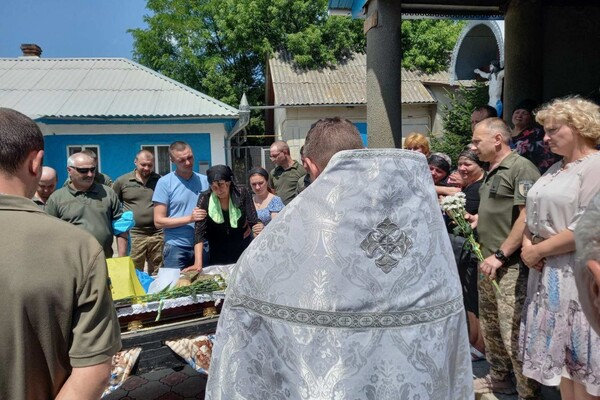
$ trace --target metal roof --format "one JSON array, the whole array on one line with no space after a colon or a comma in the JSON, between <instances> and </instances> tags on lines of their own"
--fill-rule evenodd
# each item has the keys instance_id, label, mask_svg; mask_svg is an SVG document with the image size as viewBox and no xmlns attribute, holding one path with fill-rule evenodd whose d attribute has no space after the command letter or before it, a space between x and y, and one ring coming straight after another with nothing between
<instances>
[{"instance_id":1,"label":"metal roof","mask_svg":"<svg viewBox=\"0 0 600 400\"><path fill-rule=\"evenodd\" d=\"M366 104L366 56L362 54L356 54L352 58L342 62L335 68L327 68L316 70L299 69L295 67L291 57L284 52L276 55L269 60L269 68L275 96L274 101L276 105L301 105L324 104Z\"/></svg>"},{"instance_id":2,"label":"metal roof","mask_svg":"<svg viewBox=\"0 0 600 400\"><path fill-rule=\"evenodd\" d=\"M359 17L362 13L362 9L367 0L329 0L329 6L330 11L348 10L351 14L355 18Z\"/></svg>"},{"instance_id":3,"label":"metal roof","mask_svg":"<svg viewBox=\"0 0 600 400\"><path fill-rule=\"evenodd\" d=\"M402 104L407 104L424 103L428 104L437 103L437 101L423 84L422 82L422 78L428 76L419 72L402 69L401 74L401 100Z\"/></svg>"},{"instance_id":4,"label":"metal roof","mask_svg":"<svg viewBox=\"0 0 600 400\"><path fill-rule=\"evenodd\" d=\"M401 7L401 11L404 15L415 16L435 16L471 18L481 19L482 15L497 18L502 18L508 0L403 0L397 4ZM355 18L361 16L361 10L370 0L328 0L328 6L330 10L349 10Z\"/></svg>"},{"instance_id":5,"label":"metal roof","mask_svg":"<svg viewBox=\"0 0 600 400\"><path fill-rule=\"evenodd\" d=\"M274 94L274 105L285 106L296 105L365 105L367 101L366 92L366 55L357 53L334 68L326 68L318 70L297 69L289 55L285 53L279 53L269 60L269 68ZM422 82L436 82L449 84L449 76L447 72L431 75L402 69L401 75L401 99L403 104L429 104L437 102L428 89L424 86Z\"/></svg>"},{"instance_id":6,"label":"metal roof","mask_svg":"<svg viewBox=\"0 0 600 400\"><path fill-rule=\"evenodd\" d=\"M233 118L238 118L238 110L230 106L132 61L120 58L51 59L25 57L14 59L0 58L0 106L15 109L35 119L44 117L115 118L160 117Z\"/></svg>"}]
</instances>

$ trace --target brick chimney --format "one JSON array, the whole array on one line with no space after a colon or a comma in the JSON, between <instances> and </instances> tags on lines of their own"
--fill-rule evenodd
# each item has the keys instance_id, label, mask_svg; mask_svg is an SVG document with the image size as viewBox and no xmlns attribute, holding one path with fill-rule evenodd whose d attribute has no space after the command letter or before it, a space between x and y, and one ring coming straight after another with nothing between
<instances>
[{"instance_id":1,"label":"brick chimney","mask_svg":"<svg viewBox=\"0 0 600 400\"><path fill-rule=\"evenodd\" d=\"M22 57L31 57L40 58L42 51L42 49L36 44L21 44L20 48L22 51Z\"/></svg>"}]
</instances>

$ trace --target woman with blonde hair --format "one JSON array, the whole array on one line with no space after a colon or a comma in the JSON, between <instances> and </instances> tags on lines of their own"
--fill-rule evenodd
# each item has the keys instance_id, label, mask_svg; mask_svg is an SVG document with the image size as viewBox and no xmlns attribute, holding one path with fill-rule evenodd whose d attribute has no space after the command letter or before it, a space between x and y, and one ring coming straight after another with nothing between
<instances>
[{"instance_id":1,"label":"woman with blonde hair","mask_svg":"<svg viewBox=\"0 0 600 400\"><path fill-rule=\"evenodd\" d=\"M404 149L411 150L420 152L427 157L430 155L430 149L429 142L426 136L420 133L412 132L406 138L404 144Z\"/></svg>"},{"instance_id":2,"label":"woman with blonde hair","mask_svg":"<svg viewBox=\"0 0 600 400\"><path fill-rule=\"evenodd\" d=\"M596 147L600 139L600 106L579 97L570 97L551 101L537 112L536 119L544 127L545 133L544 139L553 153L563 157L562 161L556 163L527 191L526 212L526 227L522 245L521 258L530 269L527 296L521 325L519 345L522 358L524 375L548 386L560 386L562 400L599 399L600 392L600 337L592 330L582 309L574 278L575 250L574 230L588 204L596 193L600 191L600 157ZM524 181L522 190L528 190Z\"/></svg>"}]
</instances>

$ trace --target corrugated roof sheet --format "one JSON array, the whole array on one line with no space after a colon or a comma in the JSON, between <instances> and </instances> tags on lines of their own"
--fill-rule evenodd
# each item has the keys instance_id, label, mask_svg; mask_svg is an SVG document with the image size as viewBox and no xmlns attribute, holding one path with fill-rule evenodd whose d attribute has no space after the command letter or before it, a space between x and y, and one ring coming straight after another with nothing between
<instances>
[{"instance_id":1,"label":"corrugated roof sheet","mask_svg":"<svg viewBox=\"0 0 600 400\"><path fill-rule=\"evenodd\" d=\"M274 105L351 105L366 104L366 54L355 54L349 59L341 63L334 68L327 68L319 70L306 70L295 68L291 57L285 53L280 53L269 60L269 65L274 93ZM401 73L401 99L403 104L428 103L436 103L435 99L422 82L426 81L448 83L450 78L447 72L430 75L403 69Z\"/></svg>"},{"instance_id":2,"label":"corrugated roof sheet","mask_svg":"<svg viewBox=\"0 0 600 400\"><path fill-rule=\"evenodd\" d=\"M366 55L357 53L353 58L341 63L334 68L327 68L319 70L296 69L291 58L287 53L280 53L268 61L275 95L275 104L280 105L340 104L366 104Z\"/></svg>"},{"instance_id":3,"label":"corrugated roof sheet","mask_svg":"<svg viewBox=\"0 0 600 400\"><path fill-rule=\"evenodd\" d=\"M238 110L228 105L162 75L130 60L120 58L108 59L54 59L32 58L4 59L0 58L0 106L16 109L33 118L50 117L185 117L208 118L238 118Z\"/></svg>"}]
</instances>

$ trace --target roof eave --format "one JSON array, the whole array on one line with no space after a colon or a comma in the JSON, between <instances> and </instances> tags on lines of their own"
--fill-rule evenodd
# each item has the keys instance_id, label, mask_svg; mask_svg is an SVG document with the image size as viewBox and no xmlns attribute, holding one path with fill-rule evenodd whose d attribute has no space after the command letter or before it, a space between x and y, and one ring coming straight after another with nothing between
<instances>
[{"instance_id":1,"label":"roof eave","mask_svg":"<svg viewBox=\"0 0 600 400\"><path fill-rule=\"evenodd\" d=\"M239 118L239 115L214 115L210 116L200 115L164 115L160 116L148 115L116 115L112 116L96 115L36 115L33 119L37 121L43 120L60 122L65 120L74 121L88 121L93 120L102 121L125 122L129 122L133 121L140 122L148 121L149 122L163 120L209 120L219 120L226 119L235 120Z\"/></svg>"}]
</instances>

